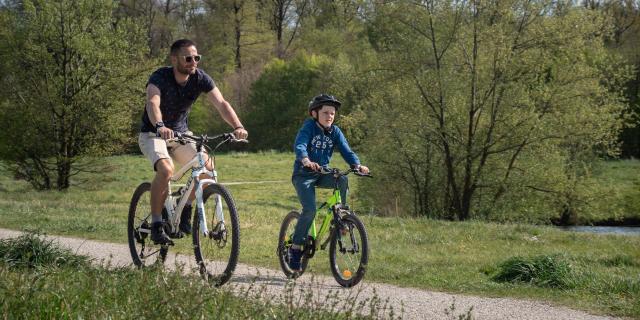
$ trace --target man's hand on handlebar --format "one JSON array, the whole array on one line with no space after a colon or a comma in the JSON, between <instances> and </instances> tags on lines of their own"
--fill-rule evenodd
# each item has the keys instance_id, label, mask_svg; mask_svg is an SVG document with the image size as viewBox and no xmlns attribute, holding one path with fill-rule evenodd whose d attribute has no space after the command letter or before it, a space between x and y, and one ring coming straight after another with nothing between
<instances>
[{"instance_id":1,"label":"man's hand on handlebar","mask_svg":"<svg viewBox=\"0 0 640 320\"><path fill-rule=\"evenodd\" d=\"M248 136L248 132L242 127L239 127L234 130L233 134L237 140L246 140Z\"/></svg>"},{"instance_id":2,"label":"man's hand on handlebar","mask_svg":"<svg viewBox=\"0 0 640 320\"><path fill-rule=\"evenodd\" d=\"M164 127L157 128L156 135L160 137L165 140L171 139L174 137L174 133L173 130L163 126Z\"/></svg>"}]
</instances>

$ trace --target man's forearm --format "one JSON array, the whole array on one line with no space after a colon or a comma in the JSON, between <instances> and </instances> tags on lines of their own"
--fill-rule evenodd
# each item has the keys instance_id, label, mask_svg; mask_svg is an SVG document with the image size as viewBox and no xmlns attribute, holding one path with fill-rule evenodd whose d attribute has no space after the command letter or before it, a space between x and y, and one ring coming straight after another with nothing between
<instances>
[{"instance_id":1,"label":"man's forearm","mask_svg":"<svg viewBox=\"0 0 640 320\"><path fill-rule=\"evenodd\" d=\"M152 125L158 122L163 120L161 112L159 106L155 105L152 101L147 101L146 108L149 119Z\"/></svg>"},{"instance_id":2,"label":"man's forearm","mask_svg":"<svg viewBox=\"0 0 640 320\"><path fill-rule=\"evenodd\" d=\"M239 128L243 128L243 126L240 120L234 110L231 106L227 101L224 101L220 109L220 112L223 119L226 122L235 129Z\"/></svg>"}]
</instances>

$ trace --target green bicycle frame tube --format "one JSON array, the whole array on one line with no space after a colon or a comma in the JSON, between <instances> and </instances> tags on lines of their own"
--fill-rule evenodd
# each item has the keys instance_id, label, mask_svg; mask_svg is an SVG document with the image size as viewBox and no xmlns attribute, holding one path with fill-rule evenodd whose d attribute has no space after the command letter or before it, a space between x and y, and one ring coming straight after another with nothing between
<instances>
[{"instance_id":1,"label":"green bicycle frame tube","mask_svg":"<svg viewBox=\"0 0 640 320\"><path fill-rule=\"evenodd\" d=\"M323 210L328 210L328 214L324 218L319 231L316 232L315 220L311 225L309 234L311 235L313 239L317 239L320 235L321 237L326 232L329 227L332 216L331 207L341 202L341 198L339 190L335 190L333 194L326 202L326 208L322 208L317 210L316 215L318 215Z\"/></svg>"}]
</instances>

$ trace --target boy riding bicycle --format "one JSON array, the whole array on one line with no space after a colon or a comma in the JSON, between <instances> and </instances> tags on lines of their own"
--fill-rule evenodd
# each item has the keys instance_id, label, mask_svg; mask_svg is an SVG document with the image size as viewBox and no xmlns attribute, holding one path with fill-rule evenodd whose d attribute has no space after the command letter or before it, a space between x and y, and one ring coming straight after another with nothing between
<instances>
[{"instance_id":1,"label":"boy riding bicycle","mask_svg":"<svg viewBox=\"0 0 640 320\"><path fill-rule=\"evenodd\" d=\"M365 175L370 171L366 166L362 166L356 154L351 150L345 137L340 129L333 124L337 112L342 103L332 95L320 94L309 101L308 112L311 117L304 122L295 139L294 150L296 155L292 177L292 182L296 190L298 198L302 206L302 212L295 229L293 237L293 244L289 251L289 267L293 270L300 270L303 251L309 229L314 220L316 211L315 194L315 187L333 188L335 181L331 175L324 175L320 173L321 167L327 168L331 159L334 147L337 147L343 158L348 164ZM344 206L346 204L348 185L347 176L342 176L339 181L340 195Z\"/></svg>"}]
</instances>

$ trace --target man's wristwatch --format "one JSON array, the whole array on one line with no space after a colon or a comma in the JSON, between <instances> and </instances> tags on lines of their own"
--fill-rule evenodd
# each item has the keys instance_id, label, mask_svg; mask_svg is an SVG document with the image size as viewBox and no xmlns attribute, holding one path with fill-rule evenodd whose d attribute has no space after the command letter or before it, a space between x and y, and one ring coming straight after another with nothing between
<instances>
[{"instance_id":1,"label":"man's wristwatch","mask_svg":"<svg viewBox=\"0 0 640 320\"><path fill-rule=\"evenodd\" d=\"M158 129L165 126L165 125L162 121L158 121L157 123L156 121L155 128Z\"/></svg>"}]
</instances>

